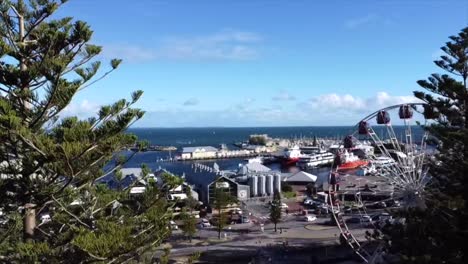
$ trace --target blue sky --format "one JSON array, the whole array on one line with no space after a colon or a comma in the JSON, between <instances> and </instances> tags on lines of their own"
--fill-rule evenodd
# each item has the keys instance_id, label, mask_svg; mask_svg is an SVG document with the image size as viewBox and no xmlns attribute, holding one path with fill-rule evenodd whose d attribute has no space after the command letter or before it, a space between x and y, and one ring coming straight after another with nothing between
<instances>
[{"instance_id":1,"label":"blue sky","mask_svg":"<svg viewBox=\"0 0 468 264\"><path fill-rule=\"evenodd\" d=\"M147 111L146 117L134 125L141 127L237 126L345 125L353 124L364 115L386 105L414 101L411 91L419 89L415 81L439 70L431 63L440 53L439 48L453 35L468 24L468 1L402 0L361 1L253 0L220 1L144 0L133 1L115 0L71 0L58 12L58 16L71 16L88 22L95 31L93 42L104 47L103 60L118 57L124 60L123 65L109 77L77 95L73 104L67 109L67 113L88 116L97 111L98 107L128 96L134 89L143 89L145 94L137 106Z\"/></svg>"}]
</instances>

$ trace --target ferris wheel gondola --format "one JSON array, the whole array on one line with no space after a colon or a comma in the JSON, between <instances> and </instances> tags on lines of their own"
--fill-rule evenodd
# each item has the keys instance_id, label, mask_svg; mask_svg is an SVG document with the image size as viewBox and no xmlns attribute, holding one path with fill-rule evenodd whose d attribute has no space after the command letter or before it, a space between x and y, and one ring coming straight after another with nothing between
<instances>
[{"instance_id":1,"label":"ferris wheel gondola","mask_svg":"<svg viewBox=\"0 0 468 264\"><path fill-rule=\"evenodd\" d=\"M371 163L378 160L392 160L388 164L380 167L378 172L375 176L375 182L378 182L387 189L386 195L375 195L381 199L376 202L394 204L400 201L402 206L395 210L405 210L412 207L424 208L424 189L429 180L427 174L426 163L427 155L426 151L428 134L424 131L418 135L421 129L420 127L415 127L419 122L426 123L428 119L438 118L437 111L425 104L419 103L411 103L391 106L377 111L363 118L356 126L355 132L344 139L343 145L346 152L350 151L363 141L369 141L375 149L375 153L367 154L365 158ZM345 173L333 168L329 176L329 202L334 219L341 234L341 242L348 244L365 263L377 263L382 262L383 246L376 241L378 245L373 247L368 245L369 239L359 239L353 228L349 228L345 220L338 197L344 193L339 191L340 176L349 177ZM368 204L363 197L364 192L372 192L371 188L366 184L366 188L355 190L354 195L354 204L358 209L358 213L370 218L368 214ZM370 220L373 229L380 229ZM392 121L392 114L398 117ZM415 114L421 114L415 118ZM376 204L375 200L371 203Z\"/></svg>"}]
</instances>

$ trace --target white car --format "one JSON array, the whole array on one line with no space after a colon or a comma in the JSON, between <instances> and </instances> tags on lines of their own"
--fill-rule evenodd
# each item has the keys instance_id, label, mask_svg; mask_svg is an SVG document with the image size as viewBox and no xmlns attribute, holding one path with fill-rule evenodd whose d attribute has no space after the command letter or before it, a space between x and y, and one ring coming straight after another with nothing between
<instances>
[{"instance_id":1,"label":"white car","mask_svg":"<svg viewBox=\"0 0 468 264\"><path fill-rule=\"evenodd\" d=\"M362 216L361 217L361 223L371 223L372 221L371 217L368 215L364 215Z\"/></svg>"},{"instance_id":2,"label":"white car","mask_svg":"<svg viewBox=\"0 0 468 264\"><path fill-rule=\"evenodd\" d=\"M178 230L179 229L177 224L172 220L170 222L171 229L174 230Z\"/></svg>"},{"instance_id":3,"label":"white car","mask_svg":"<svg viewBox=\"0 0 468 264\"><path fill-rule=\"evenodd\" d=\"M207 219L203 218L199 224L199 227L202 228L211 227L211 225L209 221Z\"/></svg>"},{"instance_id":4,"label":"white car","mask_svg":"<svg viewBox=\"0 0 468 264\"><path fill-rule=\"evenodd\" d=\"M281 205L281 209L288 209L289 207L286 203L282 203Z\"/></svg>"},{"instance_id":5,"label":"white car","mask_svg":"<svg viewBox=\"0 0 468 264\"><path fill-rule=\"evenodd\" d=\"M317 217L314 215L306 215L302 217L302 220L306 222L312 222L317 220Z\"/></svg>"}]
</instances>

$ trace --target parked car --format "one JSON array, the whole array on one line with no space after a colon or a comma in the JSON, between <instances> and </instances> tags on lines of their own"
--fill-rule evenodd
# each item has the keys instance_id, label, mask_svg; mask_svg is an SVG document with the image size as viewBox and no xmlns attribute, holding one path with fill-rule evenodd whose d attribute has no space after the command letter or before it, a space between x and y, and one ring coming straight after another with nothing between
<instances>
[{"instance_id":1,"label":"parked car","mask_svg":"<svg viewBox=\"0 0 468 264\"><path fill-rule=\"evenodd\" d=\"M372 218L368 215L362 215L360 219L361 223L372 223Z\"/></svg>"},{"instance_id":2,"label":"parked car","mask_svg":"<svg viewBox=\"0 0 468 264\"><path fill-rule=\"evenodd\" d=\"M343 212L346 213L351 213L352 212L352 208L349 206L344 206L343 208Z\"/></svg>"},{"instance_id":3,"label":"parked car","mask_svg":"<svg viewBox=\"0 0 468 264\"><path fill-rule=\"evenodd\" d=\"M241 222L242 223L250 223L250 220L248 216L243 216L240 218Z\"/></svg>"},{"instance_id":4,"label":"parked car","mask_svg":"<svg viewBox=\"0 0 468 264\"><path fill-rule=\"evenodd\" d=\"M312 205L316 202L314 200L308 197L304 199L303 202L304 205Z\"/></svg>"},{"instance_id":5,"label":"parked car","mask_svg":"<svg viewBox=\"0 0 468 264\"><path fill-rule=\"evenodd\" d=\"M178 230L179 229L177 224L172 220L170 222L170 226L172 230Z\"/></svg>"},{"instance_id":6,"label":"parked car","mask_svg":"<svg viewBox=\"0 0 468 264\"><path fill-rule=\"evenodd\" d=\"M235 209L231 209L230 212L233 214L237 214L241 215L242 214L242 210L239 208L233 208Z\"/></svg>"},{"instance_id":7,"label":"parked car","mask_svg":"<svg viewBox=\"0 0 468 264\"><path fill-rule=\"evenodd\" d=\"M281 209L288 209L289 207L286 203L282 203L281 205Z\"/></svg>"},{"instance_id":8,"label":"parked car","mask_svg":"<svg viewBox=\"0 0 468 264\"><path fill-rule=\"evenodd\" d=\"M301 219L303 221L308 222L312 222L317 220L317 217L314 215L304 215L306 216L302 216Z\"/></svg>"},{"instance_id":9,"label":"parked car","mask_svg":"<svg viewBox=\"0 0 468 264\"><path fill-rule=\"evenodd\" d=\"M204 218L200 220L199 226L200 228L204 228L211 227L211 226L210 222L206 219Z\"/></svg>"}]
</instances>

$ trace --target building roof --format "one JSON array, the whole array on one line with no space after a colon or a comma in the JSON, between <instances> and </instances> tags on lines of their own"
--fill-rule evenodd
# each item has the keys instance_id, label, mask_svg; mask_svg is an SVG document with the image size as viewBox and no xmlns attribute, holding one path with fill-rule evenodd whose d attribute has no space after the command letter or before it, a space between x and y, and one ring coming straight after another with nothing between
<instances>
[{"instance_id":1,"label":"building roof","mask_svg":"<svg viewBox=\"0 0 468 264\"><path fill-rule=\"evenodd\" d=\"M142 176L141 175L142 169L140 168L124 168L120 169L121 172L123 177L130 175L134 176L138 178Z\"/></svg>"},{"instance_id":2,"label":"building roof","mask_svg":"<svg viewBox=\"0 0 468 264\"><path fill-rule=\"evenodd\" d=\"M197 147L184 147L182 150L183 153L203 152L217 152L218 150L218 149L211 146L199 146Z\"/></svg>"},{"instance_id":3,"label":"building roof","mask_svg":"<svg viewBox=\"0 0 468 264\"><path fill-rule=\"evenodd\" d=\"M238 171L239 174L243 174L244 175L249 173L250 172L268 172L272 170L258 162L252 162L241 166Z\"/></svg>"},{"instance_id":4,"label":"building roof","mask_svg":"<svg viewBox=\"0 0 468 264\"><path fill-rule=\"evenodd\" d=\"M224 176L220 176L220 177L216 179L207 185L210 186L215 183L219 181L226 181L230 182L235 185L239 185L238 183L229 178Z\"/></svg>"},{"instance_id":5,"label":"building roof","mask_svg":"<svg viewBox=\"0 0 468 264\"><path fill-rule=\"evenodd\" d=\"M316 182L317 178L318 178L317 176L303 171L298 171L300 172L295 173L288 177L284 179L284 181L289 182L309 182L311 183Z\"/></svg>"}]
</instances>

